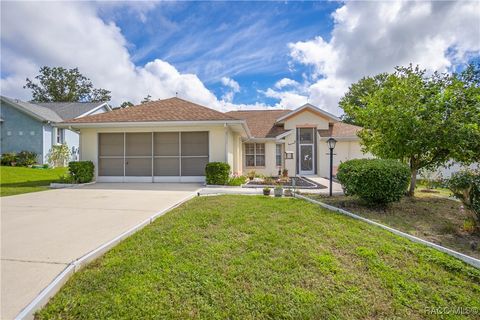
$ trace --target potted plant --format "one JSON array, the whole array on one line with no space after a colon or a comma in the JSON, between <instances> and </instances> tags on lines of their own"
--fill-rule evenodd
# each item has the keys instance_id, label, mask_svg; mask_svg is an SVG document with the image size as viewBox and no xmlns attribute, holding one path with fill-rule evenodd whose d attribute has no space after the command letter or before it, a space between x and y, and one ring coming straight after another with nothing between
<instances>
[{"instance_id":1,"label":"potted plant","mask_svg":"<svg viewBox=\"0 0 480 320\"><path fill-rule=\"evenodd\" d=\"M287 169L283 169L282 174L282 175L284 178L288 178L288 170Z\"/></svg>"},{"instance_id":2,"label":"potted plant","mask_svg":"<svg viewBox=\"0 0 480 320\"><path fill-rule=\"evenodd\" d=\"M270 194L271 189L267 187L263 188L263 195L267 196L271 195Z\"/></svg>"},{"instance_id":3,"label":"potted plant","mask_svg":"<svg viewBox=\"0 0 480 320\"><path fill-rule=\"evenodd\" d=\"M253 170L252 170L248 172L247 176L250 181L254 179L256 174L257 173Z\"/></svg>"},{"instance_id":4,"label":"potted plant","mask_svg":"<svg viewBox=\"0 0 480 320\"><path fill-rule=\"evenodd\" d=\"M282 185L277 185L274 190L274 193L275 197L281 197L283 194L283 189Z\"/></svg>"},{"instance_id":5,"label":"potted plant","mask_svg":"<svg viewBox=\"0 0 480 320\"><path fill-rule=\"evenodd\" d=\"M291 188L286 188L284 191L284 196L289 197L291 197L293 195L292 190Z\"/></svg>"}]
</instances>

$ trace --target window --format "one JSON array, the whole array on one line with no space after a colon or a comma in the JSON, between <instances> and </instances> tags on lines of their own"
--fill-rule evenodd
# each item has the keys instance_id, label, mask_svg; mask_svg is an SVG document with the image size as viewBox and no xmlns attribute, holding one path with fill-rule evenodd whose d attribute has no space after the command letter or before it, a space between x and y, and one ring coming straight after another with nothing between
<instances>
[{"instance_id":1,"label":"window","mask_svg":"<svg viewBox=\"0 0 480 320\"><path fill-rule=\"evenodd\" d=\"M312 128L300 128L299 137L300 135L300 143L306 144L310 144L313 143L314 137L314 129Z\"/></svg>"},{"instance_id":2,"label":"window","mask_svg":"<svg viewBox=\"0 0 480 320\"><path fill-rule=\"evenodd\" d=\"M265 144L263 143L246 143L245 146L245 163L247 167L260 167L265 166Z\"/></svg>"},{"instance_id":3,"label":"window","mask_svg":"<svg viewBox=\"0 0 480 320\"><path fill-rule=\"evenodd\" d=\"M64 130L66 129L61 128L57 128L57 136L56 138L57 144L63 144L64 142L65 133Z\"/></svg>"},{"instance_id":4,"label":"window","mask_svg":"<svg viewBox=\"0 0 480 320\"><path fill-rule=\"evenodd\" d=\"M282 144L276 144L276 166L281 167L282 165Z\"/></svg>"}]
</instances>

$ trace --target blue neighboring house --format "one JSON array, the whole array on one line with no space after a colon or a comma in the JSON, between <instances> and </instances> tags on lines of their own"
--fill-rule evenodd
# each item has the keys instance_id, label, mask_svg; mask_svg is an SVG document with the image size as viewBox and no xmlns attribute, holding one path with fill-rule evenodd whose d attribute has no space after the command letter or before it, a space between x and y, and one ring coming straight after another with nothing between
<instances>
[{"instance_id":1,"label":"blue neighboring house","mask_svg":"<svg viewBox=\"0 0 480 320\"><path fill-rule=\"evenodd\" d=\"M90 115L108 112L112 110L108 103L104 102L86 103L59 102L51 103L38 103L26 102L16 99L0 96L0 138L1 142L0 147L0 153L27 151L35 152L38 156L38 163L42 164L47 162L47 155L53 145L58 144L66 143L70 149L72 155L71 160L77 160L79 152L79 133L75 131L63 128L58 128L57 124L66 120L78 118Z\"/></svg>"}]
</instances>

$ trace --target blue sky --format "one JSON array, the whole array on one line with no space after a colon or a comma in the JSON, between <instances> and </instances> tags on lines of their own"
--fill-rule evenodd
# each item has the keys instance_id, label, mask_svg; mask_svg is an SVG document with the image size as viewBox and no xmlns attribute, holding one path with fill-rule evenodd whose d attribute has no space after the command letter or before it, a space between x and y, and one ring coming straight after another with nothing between
<instances>
[{"instance_id":1,"label":"blue sky","mask_svg":"<svg viewBox=\"0 0 480 320\"><path fill-rule=\"evenodd\" d=\"M308 102L340 116L338 101L353 83L366 76L393 71L397 65L417 64L429 71L449 71L461 69L469 60L480 57L480 2L418 1L393 1L314 2L152 2L148 1L108 2L71 1L67 2L1 2L1 70L0 88L3 95L26 100L31 98L30 91L23 89L26 77L33 78L41 66L77 67L99 87L111 90L113 107L125 101L138 103L149 94L155 99L164 99L176 95L218 110L270 108L297 108Z\"/></svg>"},{"instance_id":2,"label":"blue sky","mask_svg":"<svg viewBox=\"0 0 480 320\"><path fill-rule=\"evenodd\" d=\"M123 34L130 44L128 48L135 64L142 65L154 59L159 58L173 64L180 72L197 74L204 84L218 96L224 95L226 89L221 82L221 77L229 77L240 83L241 91L235 95L234 102L241 103L253 103L261 101L272 104L275 100L259 94L257 90L265 90L272 86L279 79L286 77L302 82L302 73L308 72L309 66L298 64L289 64L290 60L288 43L307 40L319 35L329 40L333 26L333 19L331 15L339 6L339 2L228 2L189 2L177 3L169 2L160 5L144 14L145 23L138 23L138 19L131 19L131 9L113 10L107 4L101 11L101 17L107 21L112 21L121 28Z\"/></svg>"}]
</instances>

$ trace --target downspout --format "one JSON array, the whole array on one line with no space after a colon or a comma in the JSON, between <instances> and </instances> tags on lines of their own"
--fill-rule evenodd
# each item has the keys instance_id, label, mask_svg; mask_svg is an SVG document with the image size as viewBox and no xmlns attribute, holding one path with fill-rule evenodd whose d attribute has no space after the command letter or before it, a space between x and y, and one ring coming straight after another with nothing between
<instances>
[{"instance_id":1,"label":"downspout","mask_svg":"<svg viewBox=\"0 0 480 320\"><path fill-rule=\"evenodd\" d=\"M228 163L228 130L227 123L224 123L225 139L225 163Z\"/></svg>"}]
</instances>

